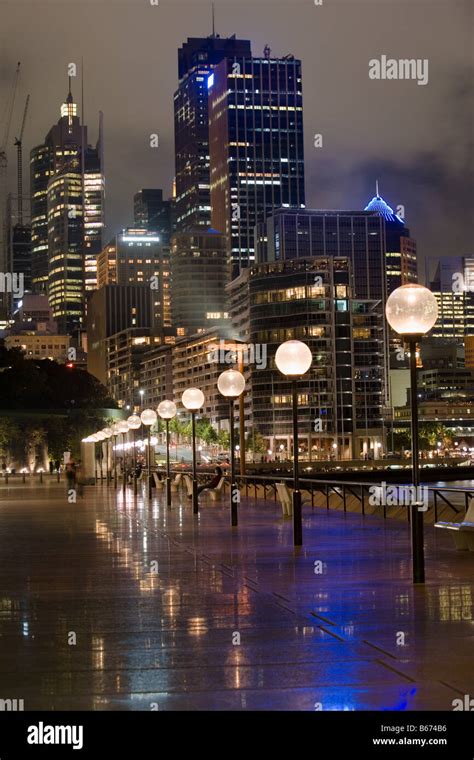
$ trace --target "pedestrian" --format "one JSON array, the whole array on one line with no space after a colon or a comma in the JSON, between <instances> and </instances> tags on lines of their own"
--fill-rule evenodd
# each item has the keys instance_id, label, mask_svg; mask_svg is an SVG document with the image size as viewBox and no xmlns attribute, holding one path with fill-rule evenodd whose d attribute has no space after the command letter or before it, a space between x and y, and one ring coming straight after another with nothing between
<instances>
[{"instance_id":1,"label":"pedestrian","mask_svg":"<svg viewBox=\"0 0 474 760\"><path fill-rule=\"evenodd\" d=\"M54 464L52 460L50 460L49 463L49 471L51 475L53 474L54 470Z\"/></svg>"},{"instance_id":2,"label":"pedestrian","mask_svg":"<svg viewBox=\"0 0 474 760\"><path fill-rule=\"evenodd\" d=\"M58 459L56 459L54 463L55 468L56 472L60 473L60 460Z\"/></svg>"},{"instance_id":3,"label":"pedestrian","mask_svg":"<svg viewBox=\"0 0 474 760\"><path fill-rule=\"evenodd\" d=\"M65 472L66 472L67 490L75 489L76 483L76 465L73 458L71 456L67 462Z\"/></svg>"}]
</instances>

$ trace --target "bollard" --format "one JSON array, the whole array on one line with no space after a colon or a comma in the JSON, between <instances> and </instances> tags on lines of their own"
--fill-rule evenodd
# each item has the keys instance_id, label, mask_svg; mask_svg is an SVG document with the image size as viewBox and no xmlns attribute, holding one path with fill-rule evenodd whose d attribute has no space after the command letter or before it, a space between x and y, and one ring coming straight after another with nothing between
<instances>
[{"instance_id":1,"label":"bollard","mask_svg":"<svg viewBox=\"0 0 474 760\"><path fill-rule=\"evenodd\" d=\"M43 483L43 473L44 472L40 471L40 483Z\"/></svg>"}]
</instances>

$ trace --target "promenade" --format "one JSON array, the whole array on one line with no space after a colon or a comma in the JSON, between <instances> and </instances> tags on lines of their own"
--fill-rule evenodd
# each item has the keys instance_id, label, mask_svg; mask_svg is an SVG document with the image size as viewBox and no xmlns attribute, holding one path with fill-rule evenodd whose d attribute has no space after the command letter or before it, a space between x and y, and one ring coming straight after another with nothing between
<instances>
[{"instance_id":1,"label":"promenade","mask_svg":"<svg viewBox=\"0 0 474 760\"><path fill-rule=\"evenodd\" d=\"M19 484L0 487L0 699L24 699L24 710L421 710L451 710L453 700L474 694L473 650L474 554L455 551L448 535L426 528L426 586L412 587L408 525L404 522L304 507L304 547L293 549L291 520L284 520L278 502L247 499L239 507L239 527L231 530L227 498L217 505L202 496L200 516L193 516L188 498L176 494L170 511L159 493L151 504L103 484L88 488L75 505L67 502L64 485L49 481L34 487Z\"/></svg>"}]
</instances>

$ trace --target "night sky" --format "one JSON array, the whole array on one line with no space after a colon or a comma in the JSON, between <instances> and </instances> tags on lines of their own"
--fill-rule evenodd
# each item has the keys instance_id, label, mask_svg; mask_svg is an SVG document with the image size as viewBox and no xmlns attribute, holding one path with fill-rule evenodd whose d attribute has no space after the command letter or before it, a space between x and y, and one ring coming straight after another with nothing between
<instances>
[{"instance_id":1,"label":"night sky","mask_svg":"<svg viewBox=\"0 0 474 760\"><path fill-rule=\"evenodd\" d=\"M453 0L377 0L373 2L325 0L320 8L311 0L251 0L216 0L216 33L251 39L253 55L261 55L267 42L276 57L291 53L303 60L303 78L307 207L362 209L375 193L375 182L378 178L382 197L392 206L405 205L407 223L418 242L420 258L429 255L474 255L472 243L472 89L472 8L469 2ZM132 195L140 187L161 187L169 195L174 172L173 94L177 86L177 49L188 36L205 36L211 33L211 4L206 0L160 0L156 7L148 0L33 0L0 0L0 91L2 110L17 59L23 64L10 141L10 181L15 183L13 139L21 119L25 96L31 94L29 115L24 138L25 159L59 117L59 108L67 93L67 63L85 61L85 113L92 143L97 139L99 109L104 111L107 241L116 230L132 222ZM384 54L391 58L429 59L429 83L424 87L412 81L370 81L367 62ZM149 147L150 133L159 133L159 149ZM314 133L323 134L323 148L314 148ZM80 101L80 79L73 81L73 96Z\"/></svg>"}]
</instances>

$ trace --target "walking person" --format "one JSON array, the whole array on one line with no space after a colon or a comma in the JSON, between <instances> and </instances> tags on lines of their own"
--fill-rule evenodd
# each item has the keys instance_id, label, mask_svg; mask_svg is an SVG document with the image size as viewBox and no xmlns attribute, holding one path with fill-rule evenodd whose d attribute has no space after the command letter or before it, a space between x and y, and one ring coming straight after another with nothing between
<instances>
[{"instance_id":1,"label":"walking person","mask_svg":"<svg viewBox=\"0 0 474 760\"><path fill-rule=\"evenodd\" d=\"M65 470L67 486L67 491L75 489L76 485L76 465L73 458L71 456L67 462Z\"/></svg>"}]
</instances>

